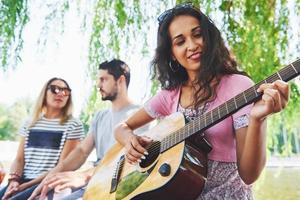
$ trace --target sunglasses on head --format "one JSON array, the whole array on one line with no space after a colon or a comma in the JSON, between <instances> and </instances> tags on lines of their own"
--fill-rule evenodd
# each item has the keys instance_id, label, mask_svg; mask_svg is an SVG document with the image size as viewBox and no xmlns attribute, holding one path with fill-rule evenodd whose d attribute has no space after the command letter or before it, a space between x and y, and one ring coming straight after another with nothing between
<instances>
[{"instance_id":1,"label":"sunglasses on head","mask_svg":"<svg viewBox=\"0 0 300 200\"><path fill-rule=\"evenodd\" d=\"M65 96L69 96L71 92L71 89L66 87L60 87L56 85L49 85L48 88L53 94L59 94L60 92Z\"/></svg>"},{"instance_id":2,"label":"sunglasses on head","mask_svg":"<svg viewBox=\"0 0 300 200\"><path fill-rule=\"evenodd\" d=\"M188 8L196 10L198 10L197 7L196 7L191 3L182 3L184 4L179 4L177 5L173 8L169 9L165 11L161 14L159 16L157 19L159 23L160 26L165 20L166 19L172 15L174 11L178 10L179 9L183 9Z\"/></svg>"}]
</instances>

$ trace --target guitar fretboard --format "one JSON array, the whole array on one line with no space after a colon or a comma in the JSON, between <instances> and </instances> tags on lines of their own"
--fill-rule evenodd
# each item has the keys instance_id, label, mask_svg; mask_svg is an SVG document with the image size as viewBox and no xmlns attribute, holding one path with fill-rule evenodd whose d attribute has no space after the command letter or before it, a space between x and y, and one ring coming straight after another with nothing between
<instances>
[{"instance_id":1,"label":"guitar fretboard","mask_svg":"<svg viewBox=\"0 0 300 200\"><path fill-rule=\"evenodd\" d=\"M181 142L195 133L202 132L224 119L230 115L234 113L241 108L256 101L261 98L262 94L263 93L257 92L259 86L264 83L272 83L277 80L288 81L296 77L300 74L300 58L298 60L292 63L260 82L251 87L210 111L204 114L192 121L188 122L185 126L164 138L161 142L160 152L164 152L164 151Z\"/></svg>"}]
</instances>

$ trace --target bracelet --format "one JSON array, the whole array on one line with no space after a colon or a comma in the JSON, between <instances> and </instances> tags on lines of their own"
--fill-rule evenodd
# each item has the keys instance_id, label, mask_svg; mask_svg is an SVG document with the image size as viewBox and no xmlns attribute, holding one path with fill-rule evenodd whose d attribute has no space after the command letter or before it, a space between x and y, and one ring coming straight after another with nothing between
<instances>
[{"instance_id":1,"label":"bracelet","mask_svg":"<svg viewBox=\"0 0 300 200\"><path fill-rule=\"evenodd\" d=\"M8 182L14 181L20 183L21 177L21 175L17 174L19 173L13 172L8 175L11 177L8 178Z\"/></svg>"},{"instance_id":2,"label":"bracelet","mask_svg":"<svg viewBox=\"0 0 300 200\"><path fill-rule=\"evenodd\" d=\"M20 175L16 172L12 172L9 174L12 178L14 176L19 178L20 180L21 176L22 175Z\"/></svg>"},{"instance_id":3,"label":"bracelet","mask_svg":"<svg viewBox=\"0 0 300 200\"><path fill-rule=\"evenodd\" d=\"M9 183L13 181L20 183L22 181L20 179L22 178L15 177L11 177L7 179L9 180L8 181Z\"/></svg>"}]
</instances>

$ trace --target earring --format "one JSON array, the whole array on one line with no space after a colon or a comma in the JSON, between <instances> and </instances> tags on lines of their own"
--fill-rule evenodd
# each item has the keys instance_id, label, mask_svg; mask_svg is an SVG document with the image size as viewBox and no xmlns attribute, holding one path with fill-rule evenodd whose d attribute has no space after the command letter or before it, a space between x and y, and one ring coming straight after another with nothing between
<instances>
[{"instance_id":1,"label":"earring","mask_svg":"<svg viewBox=\"0 0 300 200\"><path fill-rule=\"evenodd\" d=\"M175 59L175 62L174 60L172 64L172 60L169 61L169 66L170 68L174 73L178 71L180 67L180 65ZM174 67L173 65L174 61L176 65Z\"/></svg>"}]
</instances>

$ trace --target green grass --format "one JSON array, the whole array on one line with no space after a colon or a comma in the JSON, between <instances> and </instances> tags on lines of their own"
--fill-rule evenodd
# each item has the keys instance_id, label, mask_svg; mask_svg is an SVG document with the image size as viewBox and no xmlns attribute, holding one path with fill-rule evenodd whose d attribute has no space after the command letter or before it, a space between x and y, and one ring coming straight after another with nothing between
<instances>
[{"instance_id":1,"label":"green grass","mask_svg":"<svg viewBox=\"0 0 300 200\"><path fill-rule=\"evenodd\" d=\"M300 168L294 168L290 167L282 168L284 167L279 168L266 168L261 175L258 181L255 183L254 190L255 199L258 200L291 200L300 199Z\"/></svg>"}]
</instances>

